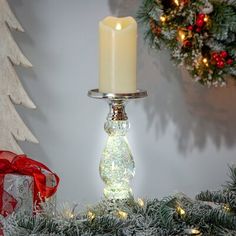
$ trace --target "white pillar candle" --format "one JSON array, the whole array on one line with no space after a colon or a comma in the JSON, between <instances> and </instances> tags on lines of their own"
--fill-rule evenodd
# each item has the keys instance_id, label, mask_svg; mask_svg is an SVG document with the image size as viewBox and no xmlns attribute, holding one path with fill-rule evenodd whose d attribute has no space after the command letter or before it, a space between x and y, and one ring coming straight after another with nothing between
<instances>
[{"instance_id":1,"label":"white pillar candle","mask_svg":"<svg viewBox=\"0 0 236 236\"><path fill-rule=\"evenodd\" d=\"M124 93L131 93L136 91L136 57L137 51L137 24L134 18L130 17L118 18L109 16L102 20L99 24L99 43L100 54L99 91L101 92Z\"/></svg>"}]
</instances>

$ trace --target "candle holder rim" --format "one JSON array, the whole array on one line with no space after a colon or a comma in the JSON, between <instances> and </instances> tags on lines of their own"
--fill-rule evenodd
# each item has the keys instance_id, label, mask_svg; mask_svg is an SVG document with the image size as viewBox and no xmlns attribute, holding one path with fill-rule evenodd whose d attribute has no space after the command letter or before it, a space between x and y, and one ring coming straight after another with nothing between
<instances>
[{"instance_id":1,"label":"candle holder rim","mask_svg":"<svg viewBox=\"0 0 236 236\"><path fill-rule=\"evenodd\" d=\"M92 89L88 91L88 96L92 98L101 99L117 100L132 99L143 98L147 96L148 95L146 90L137 89L136 92L126 93L115 93L109 92L107 93L103 92L99 92L99 89Z\"/></svg>"}]
</instances>

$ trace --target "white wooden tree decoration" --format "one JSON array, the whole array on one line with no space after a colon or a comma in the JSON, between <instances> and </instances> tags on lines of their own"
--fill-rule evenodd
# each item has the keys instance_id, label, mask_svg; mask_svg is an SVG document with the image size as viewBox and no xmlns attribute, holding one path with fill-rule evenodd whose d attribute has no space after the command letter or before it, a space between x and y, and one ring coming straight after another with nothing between
<instances>
[{"instance_id":1,"label":"white wooden tree decoration","mask_svg":"<svg viewBox=\"0 0 236 236\"><path fill-rule=\"evenodd\" d=\"M0 0L0 150L9 150L18 153L22 153L22 151L18 144L16 140L23 141L29 141L34 143L38 143L37 139L34 136L24 123L14 107L13 103L17 104L21 104L28 108L32 109L36 107L27 94L24 89L21 83L19 78L15 72L14 65L20 65L24 67L32 67L32 64L28 60L23 54L11 35L11 29L20 31L24 32L22 27L12 12L6 0Z\"/></svg>"}]
</instances>

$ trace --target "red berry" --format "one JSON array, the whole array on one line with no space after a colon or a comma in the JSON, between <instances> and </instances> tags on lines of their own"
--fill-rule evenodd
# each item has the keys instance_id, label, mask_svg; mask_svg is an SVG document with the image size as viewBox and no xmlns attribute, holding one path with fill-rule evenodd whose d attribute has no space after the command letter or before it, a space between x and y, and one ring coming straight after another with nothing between
<instances>
[{"instance_id":1,"label":"red berry","mask_svg":"<svg viewBox=\"0 0 236 236\"><path fill-rule=\"evenodd\" d=\"M218 61L217 64L216 64L218 68L224 68L225 65L223 61Z\"/></svg>"},{"instance_id":2,"label":"red berry","mask_svg":"<svg viewBox=\"0 0 236 236\"><path fill-rule=\"evenodd\" d=\"M184 40L183 45L186 47L191 47L192 45L192 43L188 40Z\"/></svg>"},{"instance_id":3,"label":"red berry","mask_svg":"<svg viewBox=\"0 0 236 236\"><path fill-rule=\"evenodd\" d=\"M212 58L216 60L217 56L218 58L219 56L217 52L213 52L212 54Z\"/></svg>"},{"instance_id":4,"label":"red berry","mask_svg":"<svg viewBox=\"0 0 236 236\"><path fill-rule=\"evenodd\" d=\"M196 30L197 33L200 33L202 30L199 26Z\"/></svg>"},{"instance_id":5,"label":"red berry","mask_svg":"<svg viewBox=\"0 0 236 236\"><path fill-rule=\"evenodd\" d=\"M196 21L196 25L199 27L203 27L205 22L204 21L203 19L197 19Z\"/></svg>"},{"instance_id":6,"label":"red berry","mask_svg":"<svg viewBox=\"0 0 236 236\"><path fill-rule=\"evenodd\" d=\"M194 26L190 25L186 28L191 31L193 30L193 27Z\"/></svg>"},{"instance_id":7,"label":"red berry","mask_svg":"<svg viewBox=\"0 0 236 236\"><path fill-rule=\"evenodd\" d=\"M227 51L221 51L220 53L221 57L226 58L228 55Z\"/></svg>"},{"instance_id":8,"label":"red berry","mask_svg":"<svg viewBox=\"0 0 236 236\"><path fill-rule=\"evenodd\" d=\"M234 60L233 62L233 58L232 60L231 58L227 60L227 64L229 65L233 64Z\"/></svg>"},{"instance_id":9,"label":"red berry","mask_svg":"<svg viewBox=\"0 0 236 236\"><path fill-rule=\"evenodd\" d=\"M181 0L181 3L184 5L188 3L188 0Z\"/></svg>"},{"instance_id":10,"label":"red berry","mask_svg":"<svg viewBox=\"0 0 236 236\"><path fill-rule=\"evenodd\" d=\"M220 55L217 55L215 58L216 63L217 62L222 61L222 59Z\"/></svg>"},{"instance_id":11,"label":"red berry","mask_svg":"<svg viewBox=\"0 0 236 236\"><path fill-rule=\"evenodd\" d=\"M205 16L205 14L203 13L199 13L201 14L198 14L197 18L203 20Z\"/></svg>"}]
</instances>

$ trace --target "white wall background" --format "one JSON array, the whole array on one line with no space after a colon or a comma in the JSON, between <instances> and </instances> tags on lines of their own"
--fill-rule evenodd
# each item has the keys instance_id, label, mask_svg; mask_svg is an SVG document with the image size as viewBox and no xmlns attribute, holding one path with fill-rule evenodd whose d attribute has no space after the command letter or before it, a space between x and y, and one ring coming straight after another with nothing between
<instances>
[{"instance_id":1,"label":"white wall background","mask_svg":"<svg viewBox=\"0 0 236 236\"><path fill-rule=\"evenodd\" d=\"M108 15L134 15L141 1L137 0L34 0L9 0L12 9L25 29L25 33L14 33L14 36L25 54L34 65L33 69L17 69L24 86L38 107L35 112L18 106L19 113L40 141L39 145L21 143L22 148L28 155L45 163L62 177L58 195L59 201L79 202L84 204L96 202L101 198L103 185L98 173L98 166L101 152L107 135L103 132L103 125L108 109L105 102L94 100L87 97L87 90L98 86L98 21ZM140 29L139 44L138 86L149 91L149 97L142 101L133 102L128 105L128 112L131 123L129 138L136 163L136 175L133 182L133 188L136 197L161 197L181 190L193 197L200 190L216 188L227 179L227 164L235 163L236 143L236 109L235 105L236 91L234 86L223 89L207 89L189 82L186 73L174 67L170 61L166 52L150 53L142 39L143 35Z\"/></svg>"}]
</instances>

